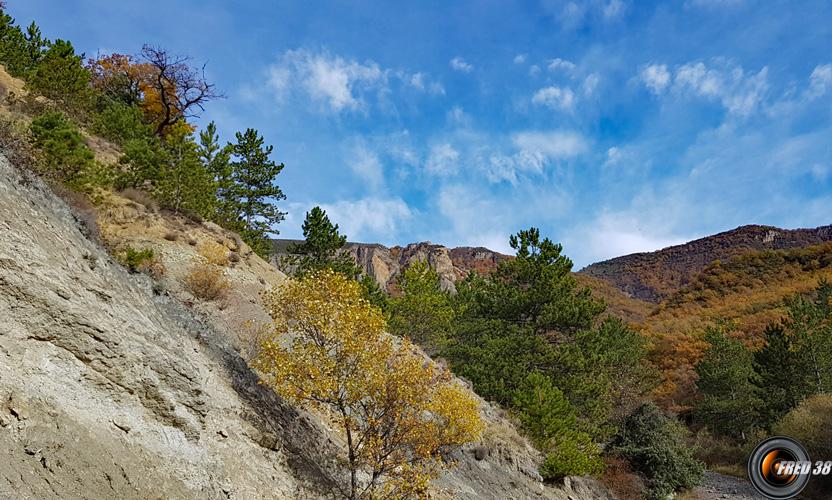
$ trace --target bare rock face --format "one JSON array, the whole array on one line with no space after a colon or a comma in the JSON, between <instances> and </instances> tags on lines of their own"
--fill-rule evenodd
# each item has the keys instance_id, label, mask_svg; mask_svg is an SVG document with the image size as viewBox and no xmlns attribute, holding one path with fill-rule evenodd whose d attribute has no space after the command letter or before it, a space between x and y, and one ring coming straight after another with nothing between
<instances>
[{"instance_id":1,"label":"bare rock face","mask_svg":"<svg viewBox=\"0 0 832 500\"><path fill-rule=\"evenodd\" d=\"M375 278L381 287L395 293L396 279L403 270L415 261L426 261L439 275L442 287L446 290L455 291L455 282L465 278L470 271L475 270L481 273L493 272L499 262L510 257L484 248L461 247L452 249L429 242L413 243L403 247L397 246L390 248L376 244L350 244L349 248L359 266L369 275Z\"/></svg>"},{"instance_id":2,"label":"bare rock face","mask_svg":"<svg viewBox=\"0 0 832 500\"><path fill-rule=\"evenodd\" d=\"M0 498L138 498L312 498L326 495L338 473L333 461L339 454L320 428L256 383L256 378L218 332L170 297L155 295L148 278L131 276L102 250L83 236L69 210L38 181L21 174L0 157L0 411Z\"/></svg>"}]
</instances>

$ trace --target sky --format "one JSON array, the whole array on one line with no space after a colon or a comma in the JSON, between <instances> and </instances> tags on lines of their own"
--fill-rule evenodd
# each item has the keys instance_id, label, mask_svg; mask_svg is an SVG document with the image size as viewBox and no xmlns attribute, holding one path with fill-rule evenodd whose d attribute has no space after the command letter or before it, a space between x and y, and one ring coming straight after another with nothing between
<instances>
[{"instance_id":1,"label":"sky","mask_svg":"<svg viewBox=\"0 0 832 500\"><path fill-rule=\"evenodd\" d=\"M68 39L89 56L101 53L137 53L146 42L192 58L226 97L208 105L198 124L215 121L225 141L237 131L255 127L274 148L273 158L286 166L276 181L288 198L278 204L289 216L278 226L280 237L299 238L305 212L319 204L352 240L393 245L426 240L451 246L483 246L509 253L508 235L532 226L560 244L578 267L619 255L654 250L749 223L808 228L832 222L832 1L688 0L657 2L626 0L506 0L393 2L238 0L8 0L8 11L23 25L35 20L47 37Z\"/></svg>"}]
</instances>

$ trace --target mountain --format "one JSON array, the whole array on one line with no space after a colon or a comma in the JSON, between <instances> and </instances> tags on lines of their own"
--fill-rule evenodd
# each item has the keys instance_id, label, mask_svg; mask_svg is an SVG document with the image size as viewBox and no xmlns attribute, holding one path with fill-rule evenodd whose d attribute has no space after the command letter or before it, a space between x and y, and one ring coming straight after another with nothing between
<instances>
[{"instance_id":1,"label":"mountain","mask_svg":"<svg viewBox=\"0 0 832 500\"><path fill-rule=\"evenodd\" d=\"M725 261L749 251L777 250L806 247L832 241L832 225L809 229L788 230L770 226L748 225L653 252L638 253L615 258L590 265L578 272L608 282L632 298L657 304L687 284L708 265L716 261Z\"/></svg>"},{"instance_id":2,"label":"mountain","mask_svg":"<svg viewBox=\"0 0 832 500\"><path fill-rule=\"evenodd\" d=\"M381 288L394 293L396 289L396 279L403 269L415 260L426 260L438 273L444 290L453 290L457 281L464 278L472 270L481 273L493 272L499 262L512 257L481 247L462 247L450 248L429 242L423 242L400 246L388 247L378 244L348 243L347 247L364 273L375 278ZM286 255L288 246L299 241L286 239L273 239L272 243L274 251L272 262L278 264L281 256Z\"/></svg>"}]
</instances>

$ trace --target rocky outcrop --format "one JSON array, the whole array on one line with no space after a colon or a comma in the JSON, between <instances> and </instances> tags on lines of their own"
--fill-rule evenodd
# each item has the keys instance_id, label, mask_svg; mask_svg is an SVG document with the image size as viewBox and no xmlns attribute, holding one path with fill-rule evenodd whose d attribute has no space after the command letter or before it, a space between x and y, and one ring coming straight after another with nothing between
<instances>
[{"instance_id":1,"label":"rocky outcrop","mask_svg":"<svg viewBox=\"0 0 832 500\"><path fill-rule=\"evenodd\" d=\"M427 261L439 276L443 289L454 291L456 282L465 278L471 270L486 274L496 269L498 263L511 257L482 247L464 247L450 248L429 242L422 242L401 246L387 247L377 244L348 243L347 247L364 273L374 278L382 288L392 293L396 293L396 279L401 272L414 261ZM278 263L281 256L286 254L286 248L296 240L272 240L275 251L274 263Z\"/></svg>"},{"instance_id":2,"label":"rocky outcrop","mask_svg":"<svg viewBox=\"0 0 832 500\"><path fill-rule=\"evenodd\" d=\"M820 244L832 240L832 225L809 229L788 230L769 226L747 225L728 231L653 252L632 254L593 264L578 272L606 281L633 298L657 303L685 285L709 264L717 260L724 261L747 252L769 249L790 249Z\"/></svg>"}]
</instances>

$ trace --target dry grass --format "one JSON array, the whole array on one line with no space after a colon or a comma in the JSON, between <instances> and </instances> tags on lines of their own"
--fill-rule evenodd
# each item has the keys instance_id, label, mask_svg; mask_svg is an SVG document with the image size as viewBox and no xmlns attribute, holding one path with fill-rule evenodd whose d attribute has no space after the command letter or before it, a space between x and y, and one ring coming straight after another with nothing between
<instances>
[{"instance_id":1,"label":"dry grass","mask_svg":"<svg viewBox=\"0 0 832 500\"><path fill-rule=\"evenodd\" d=\"M628 463L624 460L616 457L607 457L605 460L605 471L600 481L620 499L636 499L643 498L645 490L645 486L641 477L631 470Z\"/></svg>"},{"instance_id":2,"label":"dry grass","mask_svg":"<svg viewBox=\"0 0 832 500\"><path fill-rule=\"evenodd\" d=\"M119 195L134 202L144 206L150 211L155 213L159 211L158 203L146 192L132 188L128 188L119 192Z\"/></svg>"},{"instance_id":3,"label":"dry grass","mask_svg":"<svg viewBox=\"0 0 832 500\"><path fill-rule=\"evenodd\" d=\"M198 247L198 253L210 264L217 266L226 266L229 264L228 257L228 249L223 245L209 241L207 241Z\"/></svg>"},{"instance_id":4,"label":"dry grass","mask_svg":"<svg viewBox=\"0 0 832 500\"><path fill-rule=\"evenodd\" d=\"M165 240L173 242L178 240L179 234L171 231L172 232L167 232L162 236Z\"/></svg>"},{"instance_id":5,"label":"dry grass","mask_svg":"<svg viewBox=\"0 0 832 500\"><path fill-rule=\"evenodd\" d=\"M193 266L185 278L185 283L190 292L196 297L205 300L215 300L223 297L229 287L229 283L224 274L223 268L207 263L198 263Z\"/></svg>"}]
</instances>

